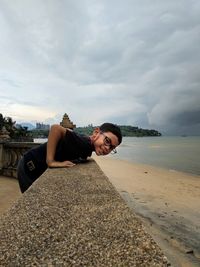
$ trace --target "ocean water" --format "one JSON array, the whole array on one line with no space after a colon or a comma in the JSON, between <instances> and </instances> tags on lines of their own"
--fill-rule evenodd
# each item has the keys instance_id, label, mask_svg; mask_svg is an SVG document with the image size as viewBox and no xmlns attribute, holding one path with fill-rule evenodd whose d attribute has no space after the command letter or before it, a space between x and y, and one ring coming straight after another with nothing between
<instances>
[{"instance_id":1,"label":"ocean water","mask_svg":"<svg viewBox=\"0 0 200 267\"><path fill-rule=\"evenodd\" d=\"M137 163L141 163L151 165L168 169L190 173L197 175L200 175L200 136L174 137L164 136L159 137L124 137L121 145L117 149L117 154L113 155L110 154L109 157L122 159ZM42 143L47 141L47 139L35 139L34 142Z\"/></svg>"},{"instance_id":2,"label":"ocean water","mask_svg":"<svg viewBox=\"0 0 200 267\"><path fill-rule=\"evenodd\" d=\"M34 138L34 143L43 143L47 142L48 138Z\"/></svg>"},{"instance_id":3,"label":"ocean water","mask_svg":"<svg viewBox=\"0 0 200 267\"><path fill-rule=\"evenodd\" d=\"M200 175L200 136L174 137L163 136L159 137L124 137L121 145L117 149L118 153L114 155L110 155L110 157L122 159L137 163L141 163L151 165L168 169L190 173L197 175Z\"/></svg>"}]
</instances>

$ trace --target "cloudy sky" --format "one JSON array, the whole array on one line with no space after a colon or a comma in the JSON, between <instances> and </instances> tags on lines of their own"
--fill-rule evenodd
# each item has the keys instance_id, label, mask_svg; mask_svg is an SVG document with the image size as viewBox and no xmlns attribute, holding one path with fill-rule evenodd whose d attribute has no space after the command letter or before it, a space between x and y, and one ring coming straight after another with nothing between
<instances>
[{"instance_id":1,"label":"cloudy sky","mask_svg":"<svg viewBox=\"0 0 200 267\"><path fill-rule=\"evenodd\" d=\"M165 134L200 134L200 0L170 0L166 1L156 0L45 0L0 0L0 112L5 116L10 116L18 122L30 122L59 123L65 111L77 126L84 126L89 124L98 125L106 121L158 130Z\"/></svg>"}]
</instances>

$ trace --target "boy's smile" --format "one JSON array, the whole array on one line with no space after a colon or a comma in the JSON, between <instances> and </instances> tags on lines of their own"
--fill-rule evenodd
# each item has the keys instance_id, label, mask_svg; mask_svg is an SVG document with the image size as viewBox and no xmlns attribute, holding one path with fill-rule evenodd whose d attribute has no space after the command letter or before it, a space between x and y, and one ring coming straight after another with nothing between
<instances>
[{"instance_id":1,"label":"boy's smile","mask_svg":"<svg viewBox=\"0 0 200 267\"><path fill-rule=\"evenodd\" d=\"M111 132L101 132L98 127L93 133L93 134L91 137L92 142L94 146L95 151L98 156L102 155L106 155L113 151L115 154L116 152L115 148L119 145L119 144L117 136L115 135Z\"/></svg>"}]
</instances>

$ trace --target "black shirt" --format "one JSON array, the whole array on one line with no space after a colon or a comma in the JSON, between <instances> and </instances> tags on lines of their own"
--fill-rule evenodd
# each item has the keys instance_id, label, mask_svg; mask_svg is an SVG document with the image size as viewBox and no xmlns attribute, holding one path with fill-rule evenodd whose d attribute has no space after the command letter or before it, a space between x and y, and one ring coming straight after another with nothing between
<instances>
[{"instance_id":1,"label":"black shirt","mask_svg":"<svg viewBox=\"0 0 200 267\"><path fill-rule=\"evenodd\" d=\"M94 148L89 137L82 135L76 133L72 131L66 131L65 137L59 141L56 149L55 158L54 156L55 161L63 161L67 160L71 161L75 163L85 161L87 157L91 155ZM46 162L47 144L48 143L44 143L35 148L33 148L24 154L24 162L25 166L24 166L26 174L34 181L46 170L48 166Z\"/></svg>"}]
</instances>

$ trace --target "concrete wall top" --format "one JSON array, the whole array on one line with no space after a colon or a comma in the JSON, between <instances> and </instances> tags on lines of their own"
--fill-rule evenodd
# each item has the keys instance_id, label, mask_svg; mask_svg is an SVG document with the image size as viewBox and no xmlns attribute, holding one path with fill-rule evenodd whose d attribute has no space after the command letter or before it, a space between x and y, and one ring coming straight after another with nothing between
<instances>
[{"instance_id":1,"label":"concrete wall top","mask_svg":"<svg viewBox=\"0 0 200 267\"><path fill-rule=\"evenodd\" d=\"M0 226L0 266L85 266L89 267L102 266L168 266L166 258L151 236L146 233L142 224L125 203L121 197L98 166L95 161L91 160L88 163L77 165L71 168L55 169L49 169L33 184L1 219Z\"/></svg>"}]
</instances>

